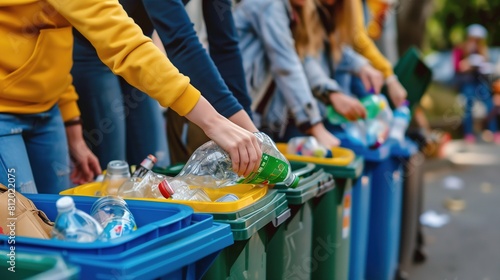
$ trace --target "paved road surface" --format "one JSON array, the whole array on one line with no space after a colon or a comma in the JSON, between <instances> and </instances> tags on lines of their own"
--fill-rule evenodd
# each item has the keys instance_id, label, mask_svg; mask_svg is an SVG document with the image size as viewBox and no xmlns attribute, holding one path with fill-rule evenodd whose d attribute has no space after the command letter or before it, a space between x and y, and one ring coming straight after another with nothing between
<instances>
[{"instance_id":1,"label":"paved road surface","mask_svg":"<svg viewBox=\"0 0 500 280\"><path fill-rule=\"evenodd\" d=\"M451 146L450 157L451 164L446 164L441 168L426 172L425 177L425 208L440 213L446 213L450 215L450 222L441 228L426 228L428 261L422 265L414 267L411 271L410 279L423 280L493 280L500 279L500 147L490 144L482 144L466 147L460 143L455 143ZM464 211L453 213L444 207L444 200L455 192L445 188L443 179L451 175L462 179L465 187L457 194L465 199L466 205Z\"/></svg>"}]
</instances>

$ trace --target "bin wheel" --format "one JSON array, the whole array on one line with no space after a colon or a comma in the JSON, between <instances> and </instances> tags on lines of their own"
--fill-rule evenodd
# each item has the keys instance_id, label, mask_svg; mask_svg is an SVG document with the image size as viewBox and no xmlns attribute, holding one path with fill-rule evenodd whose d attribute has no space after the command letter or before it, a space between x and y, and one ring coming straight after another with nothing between
<instances>
[{"instance_id":1,"label":"bin wheel","mask_svg":"<svg viewBox=\"0 0 500 280\"><path fill-rule=\"evenodd\" d=\"M395 280L408 280L409 278L409 273L407 272L402 270L398 270L397 274L396 275Z\"/></svg>"},{"instance_id":2,"label":"bin wheel","mask_svg":"<svg viewBox=\"0 0 500 280\"><path fill-rule=\"evenodd\" d=\"M424 263L427 259L427 253L422 249L416 249L414 253L414 255L413 260L415 264L420 264Z\"/></svg>"}]
</instances>

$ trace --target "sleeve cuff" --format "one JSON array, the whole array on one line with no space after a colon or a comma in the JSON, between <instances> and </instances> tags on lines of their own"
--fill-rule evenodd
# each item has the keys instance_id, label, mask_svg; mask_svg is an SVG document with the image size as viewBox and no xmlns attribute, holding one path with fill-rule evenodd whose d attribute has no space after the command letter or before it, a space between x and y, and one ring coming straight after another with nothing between
<instances>
[{"instance_id":1,"label":"sleeve cuff","mask_svg":"<svg viewBox=\"0 0 500 280\"><path fill-rule=\"evenodd\" d=\"M64 104L60 104L58 105L61 112L62 117L64 122L75 118L80 116L80 111L79 109L76 101L72 101Z\"/></svg>"},{"instance_id":2,"label":"sleeve cuff","mask_svg":"<svg viewBox=\"0 0 500 280\"><path fill-rule=\"evenodd\" d=\"M201 94L200 93L195 87L190 84L189 84L183 94L179 96L175 102L170 105L170 108L176 112L181 116L184 116L188 114L194 107L197 103L200 98Z\"/></svg>"}]
</instances>

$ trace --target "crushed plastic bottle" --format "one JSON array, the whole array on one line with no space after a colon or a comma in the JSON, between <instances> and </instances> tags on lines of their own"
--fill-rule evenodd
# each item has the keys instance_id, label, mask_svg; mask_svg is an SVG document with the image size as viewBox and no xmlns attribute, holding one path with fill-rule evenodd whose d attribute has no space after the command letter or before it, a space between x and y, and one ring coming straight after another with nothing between
<instances>
[{"instance_id":1,"label":"crushed plastic bottle","mask_svg":"<svg viewBox=\"0 0 500 280\"><path fill-rule=\"evenodd\" d=\"M134 217L127 204L123 199L115 196L106 196L97 200L93 205L91 209L91 215L103 228L103 232L98 238L102 240L114 239L130 233L136 228L136 223Z\"/></svg>"}]
</instances>

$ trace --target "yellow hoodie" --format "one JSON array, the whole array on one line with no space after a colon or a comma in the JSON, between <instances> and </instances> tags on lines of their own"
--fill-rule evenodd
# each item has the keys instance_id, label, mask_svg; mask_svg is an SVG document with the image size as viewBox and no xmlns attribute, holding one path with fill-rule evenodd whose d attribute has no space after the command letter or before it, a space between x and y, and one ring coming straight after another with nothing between
<instances>
[{"instance_id":1,"label":"yellow hoodie","mask_svg":"<svg viewBox=\"0 0 500 280\"><path fill-rule=\"evenodd\" d=\"M362 0L351 0L353 5L353 10L355 18L355 24L354 28L356 36L353 44L353 48L360 54L370 61L373 67L382 72L385 78L394 75L394 73L391 64L380 52L374 43L368 35L364 25L364 16L362 4Z\"/></svg>"},{"instance_id":2,"label":"yellow hoodie","mask_svg":"<svg viewBox=\"0 0 500 280\"><path fill-rule=\"evenodd\" d=\"M78 116L79 112L76 102L78 98L73 86L70 71L72 64L72 48L73 42L71 26L79 30L95 47L100 58L114 73L121 76L132 85L145 92L166 107L170 107L181 115L188 114L198 101L200 94L189 82L189 78L182 75L148 38L144 36L141 30L125 12L117 0L0 0L0 113L32 114L47 111L57 103L60 108L65 121Z\"/></svg>"}]
</instances>

